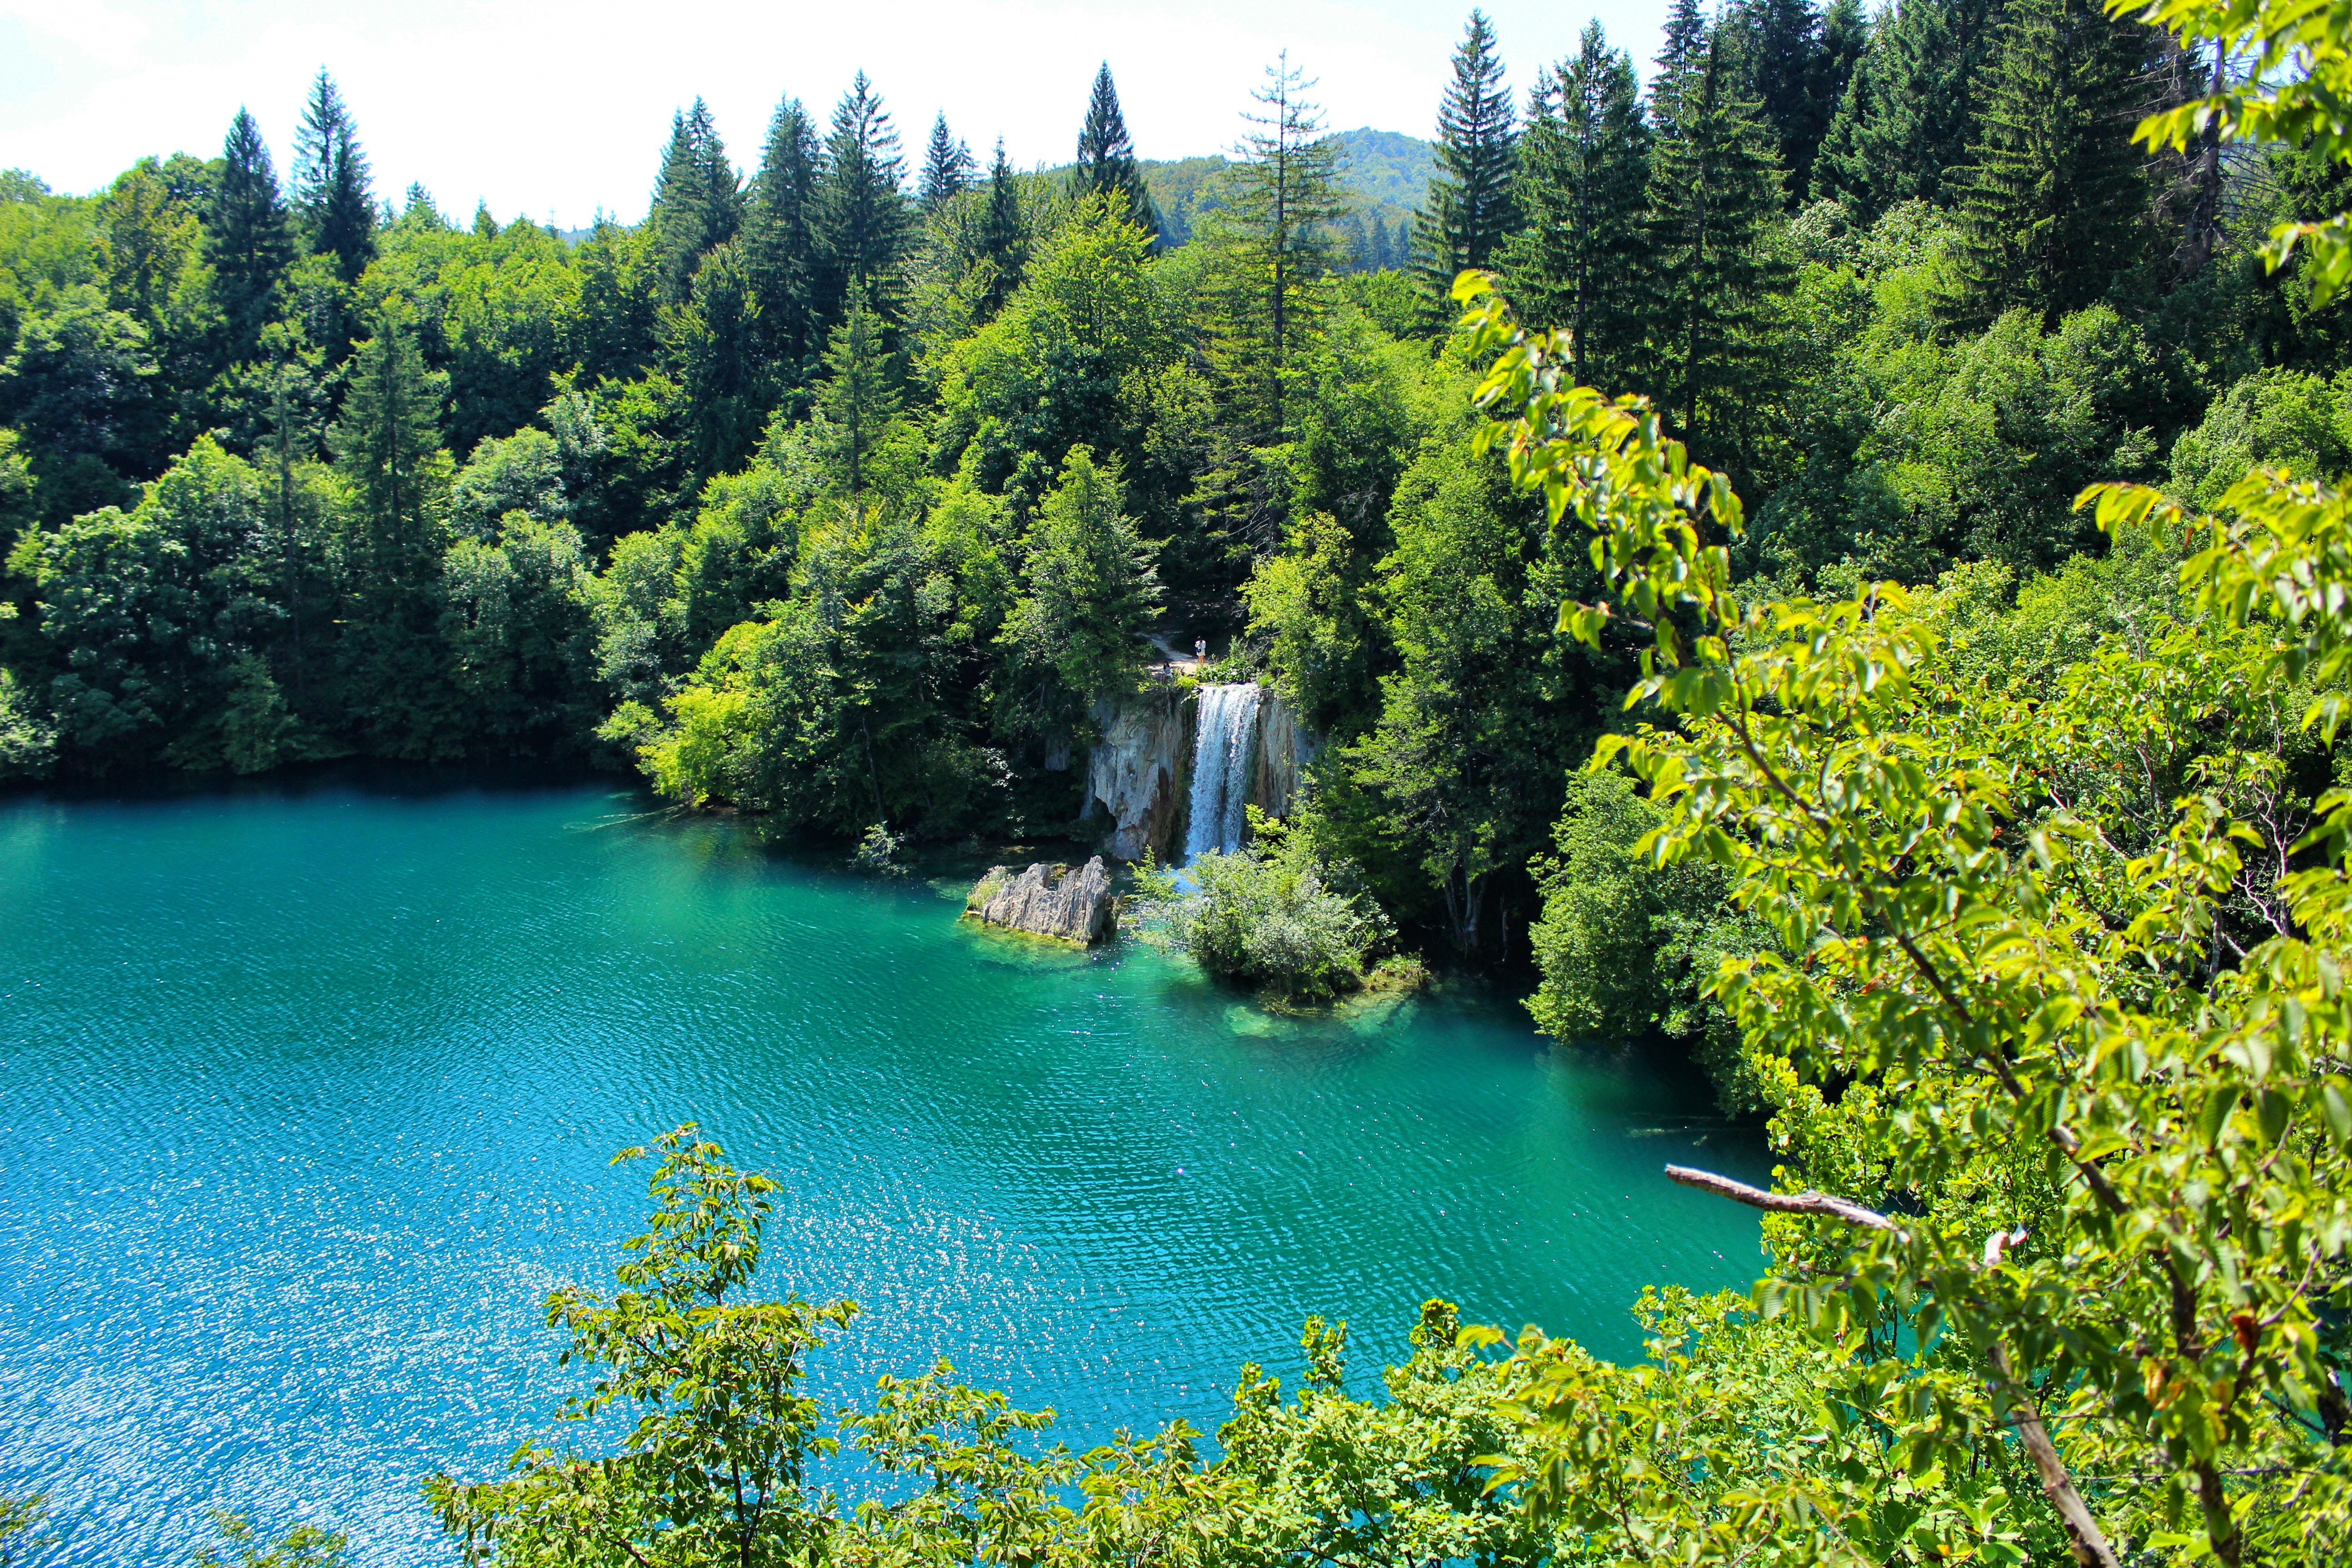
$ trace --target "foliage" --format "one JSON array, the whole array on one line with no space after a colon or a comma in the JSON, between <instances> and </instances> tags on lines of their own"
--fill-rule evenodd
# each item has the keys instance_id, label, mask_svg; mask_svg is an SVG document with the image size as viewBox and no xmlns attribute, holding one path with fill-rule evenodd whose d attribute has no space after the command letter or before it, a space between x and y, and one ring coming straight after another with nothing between
<instances>
[{"instance_id":1,"label":"foliage","mask_svg":"<svg viewBox=\"0 0 2352 1568\"><path fill-rule=\"evenodd\" d=\"M1505 239L1518 226L1514 187L1518 149L1515 118L1491 25L1483 12L1474 9L1453 60L1453 75L1439 110L1437 145L1438 172L1430 184L1413 236L1416 259L1440 310L1453 278L1465 268L1485 268L1496 258Z\"/></svg>"},{"instance_id":2,"label":"foliage","mask_svg":"<svg viewBox=\"0 0 2352 1568\"><path fill-rule=\"evenodd\" d=\"M2115 1563L2120 1542L2239 1562L2315 1553L2351 1525L2335 1445L2348 1418L2334 1347L2352 1226L2341 1199L2352 1116L2332 996L2345 900L2338 796L2300 804L2261 717L2274 679L2308 675L2323 694L2351 660L2333 608L2348 506L2324 484L2257 471L2201 516L2129 485L2094 488L2101 525L2198 540L2181 571L2199 618L2099 652L2049 698L1968 678L1899 588L1882 584L1847 601L1742 602L1717 537L1739 531L1743 509L1722 477L1694 466L1645 405L1556 382L1566 345L1514 333L1496 304L1474 312L1483 341L1503 351L1481 392L1517 479L1585 529L1614 601L1565 609L1562 628L1594 643L1622 624L1646 643L1637 700L1682 721L1604 740L1597 758L1625 757L1666 816L1643 846L1665 863L1710 860L1729 873L1734 902L1771 927L1781 946L1725 963L1716 990L1738 1016L1795 1168L1847 1198L1754 1199L1821 1220L1774 1221L1779 1268L1759 1299L1825 1331L1868 1335L1854 1368L1925 1415L1901 1439L1914 1469L1953 1473L2012 1428L2080 1561ZM2191 759L2168 819L2086 784L2149 750ZM1595 1428L1578 1380L1563 1377L1530 1419L1570 1451ZM1758 1500L1758 1511L1840 1528L1838 1506L1792 1474ZM2200 756L2193 741L2214 720L2247 725ZM2233 920L2232 894L2263 887L2252 926ZM1694 1556L1730 1555L1731 1542L1688 1537ZM2309 707L2332 737L2335 699Z\"/></svg>"},{"instance_id":3,"label":"foliage","mask_svg":"<svg viewBox=\"0 0 2352 1568\"><path fill-rule=\"evenodd\" d=\"M1184 868L1185 887L1173 875L1146 867L1136 895L1138 915L1149 937L1192 958L1217 978L1260 986L1289 1000L1322 1001L1360 985L1366 959L1391 934L1387 917L1361 888L1355 867L1324 861L1315 851L1311 824L1278 822L1250 807L1251 843L1237 850L1196 854Z\"/></svg>"},{"instance_id":4,"label":"foliage","mask_svg":"<svg viewBox=\"0 0 2352 1568\"><path fill-rule=\"evenodd\" d=\"M224 1557L217 1547L201 1547L193 1561L193 1568L344 1568L348 1542L346 1535L308 1524L295 1525L274 1542L265 1542L249 1519L238 1514L215 1510L212 1518L220 1546L234 1551L234 1557Z\"/></svg>"},{"instance_id":5,"label":"foliage","mask_svg":"<svg viewBox=\"0 0 2352 1568\"><path fill-rule=\"evenodd\" d=\"M649 1188L657 1205L645 1233L627 1241L612 1295L572 1285L549 1294L546 1321L570 1336L562 1363L600 1369L589 1392L566 1402L560 1418L584 1432L606 1411L635 1415L617 1455L599 1459L531 1441L516 1449L505 1479L465 1484L441 1473L427 1482L427 1495L467 1561L525 1564L622 1560L679 1564L723 1561L742 1564L795 1562L823 1533L825 1502L807 1486L807 1461L835 1451L836 1440L817 1434L822 1406L800 1387L807 1358L856 1316L854 1303L750 1302L740 1299L756 1268L775 1183L727 1166L721 1150L689 1123L661 1136ZM614 1163L647 1156L640 1147L622 1152Z\"/></svg>"},{"instance_id":6,"label":"foliage","mask_svg":"<svg viewBox=\"0 0 2352 1568\"><path fill-rule=\"evenodd\" d=\"M1556 858L1537 863L1544 894L1543 913L1529 933L1541 983L1528 1005L1540 1029L1563 1040L1637 1040L1654 1034L1685 1043L1716 1086L1717 1099L1728 1113L1752 1112L1761 1108L1760 1088L1741 1049L1737 1023L1711 994L1720 963L1769 949L1774 940L1763 924L1729 905L1727 879L1717 867L1694 862L1655 868L1636 849L1664 816L1619 772L1573 776L1555 835Z\"/></svg>"}]
</instances>

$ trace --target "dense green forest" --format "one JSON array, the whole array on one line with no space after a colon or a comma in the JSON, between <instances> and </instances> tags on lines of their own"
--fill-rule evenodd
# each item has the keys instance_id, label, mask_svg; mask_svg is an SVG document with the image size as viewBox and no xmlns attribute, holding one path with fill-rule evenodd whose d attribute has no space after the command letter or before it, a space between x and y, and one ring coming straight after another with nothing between
<instances>
[{"instance_id":1,"label":"dense green forest","mask_svg":"<svg viewBox=\"0 0 2352 1568\"><path fill-rule=\"evenodd\" d=\"M1106 66L1066 170L1022 174L934 122L914 154L863 75L824 118L787 98L747 176L697 103L676 117L646 218L567 240L526 219L453 224L421 189L382 202L352 111L321 71L286 178L242 110L216 158L144 158L97 196L58 196L19 172L0 196L0 505L9 549L0 617L0 777L78 779L163 768L250 771L320 757L579 759L646 773L664 793L870 847L1071 832L1086 802L1076 753L1155 655L1142 634L1212 641L1220 673L1268 679L1325 743L1303 834L1405 945L1472 965L1538 961L1538 1019L1563 1037L1676 1036L1699 1050L1732 1108L1761 1104L1727 1011L1704 994L1721 957L1765 939L1706 871L1653 876L1631 858L1654 807L1621 783L1575 776L1596 738L1622 727L1632 654L1561 637L1560 606L1598 592L1592 565L1477 447L1476 378L1445 289L1462 268L1491 268L1523 320L1572 332L1574 380L1648 399L1750 505L1731 569L1775 593L1933 584L2000 671L2042 678L2163 604L2159 576L2107 549L2071 504L2093 479L2143 479L2209 501L2259 460L2332 467L2352 453L2352 341L2299 268L2265 268L2269 227L2341 209L2346 171L2293 142L2148 152L2132 126L2212 85L2168 31L2073 0L1923 0L1870 19L1852 1L1746 0L1710 18L1688 0L1673 10L1646 80L1596 26L1514 94L1491 26L1474 14L1436 121L1438 163L1408 233L1364 205L1291 61L1270 68L1233 159L1200 160L1181 195L1138 159Z\"/></svg>"},{"instance_id":2,"label":"dense green forest","mask_svg":"<svg viewBox=\"0 0 2352 1568\"><path fill-rule=\"evenodd\" d=\"M1299 1389L1246 1368L1213 1459L1180 1426L1076 1456L1040 1447L1042 1421L936 1371L829 1420L797 1380L852 1306L747 1300L772 1188L686 1130L669 1137L616 1292L558 1290L548 1311L594 1382L570 1445L526 1446L505 1479L428 1488L467 1553L507 1563L2337 1563L2352 1533L2351 801L2336 746L2352 641L2352 369L2340 291L2352 276L2352 25L2340 5L2175 1L2144 16L2068 0L1737 3L1711 18L1683 0L1643 79L1597 27L1516 95L1482 16L1458 50L1407 269L1347 269L1332 144L1284 60L1188 237L1164 230L1103 73L1068 175L986 170L942 124L913 170L863 77L823 125L787 100L746 183L698 107L678 116L648 219L567 246L540 227L378 205L352 117L321 75L286 190L242 114L219 160L145 161L91 199L14 176L0 208L9 553L0 764L19 777L271 765L305 757L594 756L803 832L889 843L1066 828L1080 805L1066 757L1145 676L1148 632L1213 637L1222 670L1268 679L1327 740L1305 810L1274 836L1267 864L1347 869L1398 928L1471 963L1533 952L1546 1029L1689 1039L1729 1103L1769 1112L1778 1191L1684 1170L1673 1178L1765 1210L1770 1273L1752 1299L1644 1298L1651 1358L1621 1367L1530 1329L1513 1347L1434 1300L1374 1400L1347 1391L1344 1328L1309 1321ZM861 1464L845 1503L809 1467Z\"/></svg>"}]
</instances>

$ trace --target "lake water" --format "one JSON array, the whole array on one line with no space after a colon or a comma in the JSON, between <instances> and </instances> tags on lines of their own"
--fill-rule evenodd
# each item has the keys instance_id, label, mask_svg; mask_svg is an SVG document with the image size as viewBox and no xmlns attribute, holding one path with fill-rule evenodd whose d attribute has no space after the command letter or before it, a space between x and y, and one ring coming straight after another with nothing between
<instances>
[{"instance_id":1,"label":"lake water","mask_svg":"<svg viewBox=\"0 0 2352 1568\"><path fill-rule=\"evenodd\" d=\"M1548 1047L1507 998L1433 997L1312 1022L1273 1018L1150 951L1054 952L959 923L960 882L874 881L771 852L727 822L676 819L611 786L508 789L341 781L140 800L0 799L0 1491L48 1490L58 1539L38 1563L177 1561L215 1507L348 1529L362 1563L445 1562L416 1486L436 1467L487 1475L575 1388L537 1303L559 1281L603 1282L642 1208L643 1170L608 1168L614 1150L691 1118L783 1185L761 1279L771 1293L858 1299L867 1313L816 1371L834 1397L948 1353L966 1375L1058 1412L1074 1444L1180 1415L1213 1432L1243 1361L1297 1377L1298 1322L1312 1311L1353 1321L1352 1384L1369 1392L1428 1294L1457 1299L1467 1319L1571 1333L1605 1354L1639 1352L1628 1307L1644 1281L1743 1288L1760 1269L1756 1226L1742 1210L1664 1183L1659 1165L1689 1156L1754 1177L1764 1163L1753 1139L1721 1130L1689 1078Z\"/></svg>"}]
</instances>

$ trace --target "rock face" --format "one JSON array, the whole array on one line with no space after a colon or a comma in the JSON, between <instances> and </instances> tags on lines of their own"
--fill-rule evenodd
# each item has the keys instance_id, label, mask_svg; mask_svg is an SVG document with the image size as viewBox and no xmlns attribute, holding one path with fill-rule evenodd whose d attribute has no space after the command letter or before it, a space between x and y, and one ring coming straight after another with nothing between
<instances>
[{"instance_id":1,"label":"rock face","mask_svg":"<svg viewBox=\"0 0 2352 1568\"><path fill-rule=\"evenodd\" d=\"M984 923L1087 946L1107 939L1115 933L1115 909L1109 875L1102 857L1095 856L1080 869L1034 863L1016 877L1010 867L992 867L968 896L966 912Z\"/></svg>"},{"instance_id":2,"label":"rock face","mask_svg":"<svg viewBox=\"0 0 2352 1568\"><path fill-rule=\"evenodd\" d=\"M1318 743L1276 693L1252 683L1201 688L1187 697L1164 688L1097 708L1094 718L1100 736L1089 757L1088 816L1099 812L1110 818L1101 849L1114 859L1134 861L1149 851L1165 859L1181 858L1200 847L1235 847L1242 804L1258 806L1276 817L1288 815ZM1193 824L1204 792L1215 795L1219 822ZM1212 782L1199 776L1210 749L1217 777Z\"/></svg>"},{"instance_id":3,"label":"rock face","mask_svg":"<svg viewBox=\"0 0 2352 1568\"><path fill-rule=\"evenodd\" d=\"M1089 803L1108 816L1111 826L1102 847L1118 860L1139 860L1147 850L1164 856L1170 849L1180 814L1192 738L1189 708L1173 690L1160 689L1097 709L1095 717L1101 734L1089 757Z\"/></svg>"},{"instance_id":4,"label":"rock face","mask_svg":"<svg viewBox=\"0 0 2352 1568\"><path fill-rule=\"evenodd\" d=\"M1269 692L1259 717L1259 742L1252 779L1249 801L1275 817L1288 816L1304 769L1316 756L1317 743L1277 694Z\"/></svg>"}]
</instances>

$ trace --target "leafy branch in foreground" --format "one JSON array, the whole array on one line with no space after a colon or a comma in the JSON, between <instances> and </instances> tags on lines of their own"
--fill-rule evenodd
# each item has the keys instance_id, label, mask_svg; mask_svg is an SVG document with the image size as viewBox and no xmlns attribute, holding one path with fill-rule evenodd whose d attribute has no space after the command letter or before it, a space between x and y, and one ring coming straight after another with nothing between
<instances>
[{"instance_id":1,"label":"leafy branch in foreground","mask_svg":"<svg viewBox=\"0 0 2352 1568\"><path fill-rule=\"evenodd\" d=\"M1956 1473L2023 1436L2077 1562L2113 1565L2128 1551L2243 1563L2316 1560L2352 1531L2352 1413L2342 1379L2352 1287L2352 1026L2340 980L2352 920L2352 802L2297 802L2241 724L2288 677L2337 683L2352 640L2352 503L2328 484L2257 472L2212 516L2189 518L2143 489L2091 491L2103 524L2206 541L2181 566L2198 614L2134 647L2109 646L2046 696L1971 674L1902 588L1882 584L1847 600L1741 605L1718 536L1739 527L1739 504L1720 478L1691 464L1644 404L1562 385L1569 345L1517 331L1483 278L1464 278L1468 325L1496 364L1479 392L1520 484L1545 491L1556 528L1573 515L1619 605L1569 608L1561 629L1593 644L1612 623L1634 619L1649 640L1628 708L1675 721L1603 740L1593 766L1624 762L1666 816L1641 847L1658 864L1709 859L1730 872L1733 902L1771 927L1778 950L1725 962L1715 988L1738 1017L1790 1169L1859 1207L1767 1221L1777 1266L1758 1294L1838 1344L1856 1379L1901 1392L1895 1442L1912 1473ZM1824 1558L1863 1557L1837 1506L1792 1476L1684 1549L1730 1559L1801 1516ZM2192 757L2170 816L2149 830L2089 781L2150 754ZM2308 864L2284 880L2285 921L2261 931L2233 896L2247 853ZM1580 1384L1570 1379L1528 1407L1537 1434L1570 1449L1594 1437ZM1541 1504L1564 1495L1537 1470L1503 1466Z\"/></svg>"}]
</instances>

